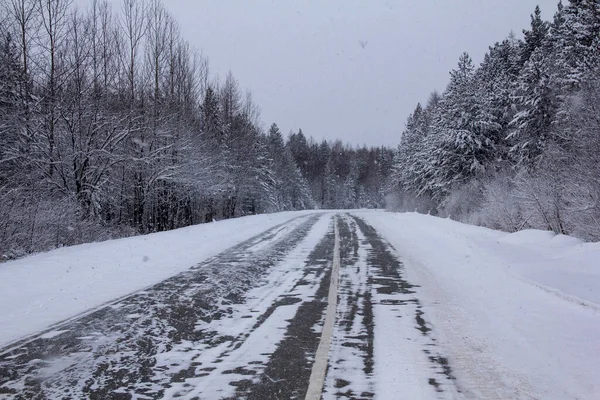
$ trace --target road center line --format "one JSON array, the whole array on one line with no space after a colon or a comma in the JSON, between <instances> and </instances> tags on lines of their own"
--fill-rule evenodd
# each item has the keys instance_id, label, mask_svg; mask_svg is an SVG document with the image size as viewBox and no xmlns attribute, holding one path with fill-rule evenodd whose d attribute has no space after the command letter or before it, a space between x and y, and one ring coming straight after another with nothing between
<instances>
[{"instance_id":1,"label":"road center line","mask_svg":"<svg viewBox=\"0 0 600 400\"><path fill-rule=\"evenodd\" d=\"M334 217L334 230L335 236L333 261L325 320L319 345L316 354L310 378L309 386L304 400L320 400L321 398L328 362L328 358L336 313L340 263L340 241L337 223L337 217Z\"/></svg>"}]
</instances>

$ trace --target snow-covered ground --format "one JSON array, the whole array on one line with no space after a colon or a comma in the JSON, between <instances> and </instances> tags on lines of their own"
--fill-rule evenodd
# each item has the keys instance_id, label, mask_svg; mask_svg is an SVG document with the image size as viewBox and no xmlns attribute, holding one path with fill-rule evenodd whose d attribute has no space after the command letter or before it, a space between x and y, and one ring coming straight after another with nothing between
<instances>
[{"instance_id":1,"label":"snow-covered ground","mask_svg":"<svg viewBox=\"0 0 600 400\"><path fill-rule=\"evenodd\" d=\"M34 255L18 260L0 264L0 347L23 337L37 332L51 325L161 281L189 268L224 250L280 224L286 223L294 218L311 212L285 212L239 218L198 225L171 231L97 243L68 247ZM288 225L285 229L291 229L294 225Z\"/></svg>"},{"instance_id":2,"label":"snow-covered ground","mask_svg":"<svg viewBox=\"0 0 600 400\"><path fill-rule=\"evenodd\" d=\"M457 387L469 399L600 399L600 243L584 243L572 238L539 231L527 231L509 234L462 224L449 220L411 213L402 214L374 212L355 213L374 226L396 249L404 263L408 282L422 286L416 290L439 345L449 357Z\"/></svg>"},{"instance_id":3,"label":"snow-covered ground","mask_svg":"<svg viewBox=\"0 0 600 400\"><path fill-rule=\"evenodd\" d=\"M348 390L379 398L490 399L599 399L600 391L600 243L583 243L575 239L540 231L526 231L510 234L413 213L404 214L362 210L349 212L358 219L340 212L341 266L336 325L329 354L329 373L325 385L325 398L332 398ZM318 308L309 315L297 316L302 305L314 301L324 309L321 299L313 297L322 272L331 264L333 238L324 239L334 213L321 217L301 241L292 234L306 228L308 211L255 216L196 226L169 232L61 249L0 265L0 347L38 331L49 343L64 332L60 326L47 330L53 324L88 311L185 271L222 251L270 230L219 260L214 269L255 257L268 259L275 243L290 243L272 263L264 281L246 293L243 301L222 320L216 319L204 328L238 340L227 360L221 359L226 342L198 356L208 371L171 388L179 390L192 382L190 394L233 394L229 381L242 378L250 370L259 382L275 346L283 355L282 339L292 330L320 333ZM167 370L194 366L199 360L185 360L185 343L156 354L157 365ZM255 321L249 316L265 314L264 324L251 332L246 329ZM291 324L292 317L310 327ZM323 263L315 270L312 264Z\"/></svg>"}]
</instances>

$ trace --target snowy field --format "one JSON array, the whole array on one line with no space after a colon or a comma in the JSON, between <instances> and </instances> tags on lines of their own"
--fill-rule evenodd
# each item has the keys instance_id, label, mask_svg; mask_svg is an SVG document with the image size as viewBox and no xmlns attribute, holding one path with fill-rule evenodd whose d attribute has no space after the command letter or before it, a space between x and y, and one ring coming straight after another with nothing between
<instances>
[{"instance_id":1,"label":"snowy field","mask_svg":"<svg viewBox=\"0 0 600 400\"><path fill-rule=\"evenodd\" d=\"M457 399L600 399L600 243L583 243L578 240L541 231L526 231L510 234L418 214L359 210L332 212L310 219L305 217L315 212L285 213L246 217L156 234L60 249L0 265L0 348L37 332L45 332L31 343L52 342L64 334L60 327L48 330L51 325L97 309L104 304L178 275L171 285L188 284L189 299L199 286L180 274L203 263L196 271L213 268L216 278L225 265L240 271L261 262L265 271L250 276L243 296L228 303L226 315L186 331L191 339L166 344L153 357L164 376L179 376L178 380L167 382L164 396L232 396L252 389L263 390L266 382L279 391L278 367L288 361L288 351L296 351L298 338L308 336L316 349L333 253L333 222L340 226L341 262L336 323L329 353L329 367L323 398L337 398L345 391L365 394L364 398ZM296 368L306 362L301 374L310 375L311 349L294 361ZM195 328L222 339L207 342L193 334ZM244 241L245 245L218 257L212 265L211 257ZM73 353L68 363L82 362L83 353ZM7 363L19 358L19 351L13 350L14 355L6 356ZM180 371L193 371L200 364L204 369L187 376ZM189 301L175 290L180 304ZM87 366L98 363L88 357ZM153 289L142 295L149 299Z\"/></svg>"}]
</instances>

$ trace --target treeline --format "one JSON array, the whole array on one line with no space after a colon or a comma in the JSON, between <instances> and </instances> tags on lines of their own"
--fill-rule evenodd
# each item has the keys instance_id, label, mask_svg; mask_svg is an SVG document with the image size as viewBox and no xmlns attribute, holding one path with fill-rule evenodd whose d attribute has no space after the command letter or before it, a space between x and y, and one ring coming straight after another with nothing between
<instances>
[{"instance_id":1,"label":"treeline","mask_svg":"<svg viewBox=\"0 0 600 400\"><path fill-rule=\"evenodd\" d=\"M595 0L571 0L566 4L559 3L552 22L542 21L539 6L531 17L531 27L524 31L523 40L511 35L505 40L492 46L479 67L475 67L467 53L460 57L457 68L450 72L450 82L443 94L433 93L425 106L418 105L408 120L396 155L389 203L391 208L414 211L428 212L490 227L511 231L527 228L547 229L559 233L570 234L589 240L600 240L600 3Z\"/></svg>"},{"instance_id":2,"label":"treeline","mask_svg":"<svg viewBox=\"0 0 600 400\"><path fill-rule=\"evenodd\" d=\"M310 190L310 195L318 208L333 209L378 208L385 208L386 184L393 168L394 150L384 147L364 147L354 148L339 141L317 143L311 138L307 139L301 130L297 133L293 133L289 136L287 145L295 162L306 181Z\"/></svg>"},{"instance_id":3,"label":"treeline","mask_svg":"<svg viewBox=\"0 0 600 400\"><path fill-rule=\"evenodd\" d=\"M339 144L315 146L297 133L287 143L275 125L268 133L262 132L258 108L249 92L243 93L231 72L222 82L209 74L208 60L183 38L178 25L159 0L123 0L119 10L113 10L108 2L93 0L85 12L74 7L71 0L5 0L0 6L0 259L56 247L135 234L161 231L198 223L256 213L317 207L378 206L382 204L380 183L381 178L374 163L379 162L383 151L362 149L356 152ZM355 202L342 202L341 196L353 191ZM308 150L310 161L302 158ZM312 170L316 162L322 170Z\"/></svg>"}]
</instances>

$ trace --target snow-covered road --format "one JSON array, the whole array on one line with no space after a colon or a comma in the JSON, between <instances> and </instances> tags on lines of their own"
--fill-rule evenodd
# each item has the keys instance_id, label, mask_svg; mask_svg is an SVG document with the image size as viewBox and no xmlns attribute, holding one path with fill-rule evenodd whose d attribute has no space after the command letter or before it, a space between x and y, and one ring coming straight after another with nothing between
<instances>
[{"instance_id":1,"label":"snow-covered road","mask_svg":"<svg viewBox=\"0 0 600 400\"><path fill-rule=\"evenodd\" d=\"M75 300L63 295L70 318L60 323L67 311L59 312L60 304L50 302L47 307L56 320L43 331L8 343L0 351L0 399L174 399L373 399L599 399L600 304L597 299L600 271L592 265L600 254L600 247L540 232L527 232L511 235L426 216L375 211L291 213L273 217L251 217L239 222L226 221L201 228L203 234L230 231L237 241L219 239L234 246L208 258L191 246L195 227L163 235L165 245L175 246L179 234L200 263L174 272L164 281L148 282L130 295L133 284L115 282L114 301L95 306L102 297L89 283L84 304L95 304L82 315ZM91 263L101 269L102 260L96 244L0 265L0 277L21 265L39 274L30 276L31 285L43 286L43 265L74 265L89 256L98 257ZM26 290L21 299L15 290L3 294L0 281L0 320L9 318L10 301L22 301L14 307L29 310L44 299ZM108 263L128 240L100 243ZM149 234L147 249L138 239L135 254L152 254L161 238ZM143 261L156 277L167 273L161 262ZM122 270L121 280L135 280L141 269L131 266ZM325 323L328 305L332 303L332 289L336 300L330 325ZM325 354L325 369L315 362L318 347ZM205 241L205 246L218 248L218 237ZM22 324L32 330L36 325L23 316ZM186 251L182 243L176 251Z\"/></svg>"}]
</instances>

